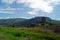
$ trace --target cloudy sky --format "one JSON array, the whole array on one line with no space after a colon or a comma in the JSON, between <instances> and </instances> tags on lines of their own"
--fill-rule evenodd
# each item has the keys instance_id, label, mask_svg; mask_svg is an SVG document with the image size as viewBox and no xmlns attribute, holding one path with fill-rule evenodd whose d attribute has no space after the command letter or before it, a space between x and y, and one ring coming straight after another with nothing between
<instances>
[{"instance_id":1,"label":"cloudy sky","mask_svg":"<svg viewBox=\"0 0 60 40\"><path fill-rule=\"evenodd\" d=\"M46 16L51 18L54 19L60 20L60 0L0 0L0 19L5 18L3 19L8 18L30 18L38 16Z\"/></svg>"}]
</instances>

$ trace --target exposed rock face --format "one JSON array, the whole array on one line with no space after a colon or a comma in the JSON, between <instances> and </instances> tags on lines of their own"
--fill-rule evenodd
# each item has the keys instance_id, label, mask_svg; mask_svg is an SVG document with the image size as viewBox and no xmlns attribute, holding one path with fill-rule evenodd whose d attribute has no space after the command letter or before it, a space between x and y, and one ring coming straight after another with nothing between
<instances>
[{"instance_id":1,"label":"exposed rock face","mask_svg":"<svg viewBox=\"0 0 60 40\"><path fill-rule=\"evenodd\" d=\"M29 27L33 26L37 26L35 25L41 23L46 23L46 22L50 23L51 21L52 20L48 17L36 17L31 19L30 19L21 23L21 25L26 26L31 26Z\"/></svg>"},{"instance_id":2,"label":"exposed rock face","mask_svg":"<svg viewBox=\"0 0 60 40\"><path fill-rule=\"evenodd\" d=\"M48 17L40 17L42 18L41 21L42 23L49 22L49 24L52 20Z\"/></svg>"},{"instance_id":3,"label":"exposed rock face","mask_svg":"<svg viewBox=\"0 0 60 40\"><path fill-rule=\"evenodd\" d=\"M32 21L39 23L51 22L52 20L48 17L36 17L30 20L34 20Z\"/></svg>"}]
</instances>

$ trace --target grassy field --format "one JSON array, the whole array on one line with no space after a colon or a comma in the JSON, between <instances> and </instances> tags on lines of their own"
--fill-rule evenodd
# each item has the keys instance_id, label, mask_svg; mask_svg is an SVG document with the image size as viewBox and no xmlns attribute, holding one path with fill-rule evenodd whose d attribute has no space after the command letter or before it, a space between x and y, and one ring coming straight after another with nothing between
<instances>
[{"instance_id":1,"label":"grassy field","mask_svg":"<svg viewBox=\"0 0 60 40\"><path fill-rule=\"evenodd\" d=\"M60 40L60 34L56 34L50 31L46 31L39 28L12 28L4 27L0 27L0 40Z\"/></svg>"}]
</instances>

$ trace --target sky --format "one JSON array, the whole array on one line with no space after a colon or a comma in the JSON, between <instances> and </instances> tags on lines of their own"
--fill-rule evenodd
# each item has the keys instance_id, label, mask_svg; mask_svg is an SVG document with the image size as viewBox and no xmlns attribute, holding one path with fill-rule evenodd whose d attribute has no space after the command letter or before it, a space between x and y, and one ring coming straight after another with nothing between
<instances>
[{"instance_id":1,"label":"sky","mask_svg":"<svg viewBox=\"0 0 60 40\"><path fill-rule=\"evenodd\" d=\"M60 20L60 0L0 0L0 19L14 18L29 18L27 19L39 16L44 16L49 17L53 19Z\"/></svg>"}]
</instances>

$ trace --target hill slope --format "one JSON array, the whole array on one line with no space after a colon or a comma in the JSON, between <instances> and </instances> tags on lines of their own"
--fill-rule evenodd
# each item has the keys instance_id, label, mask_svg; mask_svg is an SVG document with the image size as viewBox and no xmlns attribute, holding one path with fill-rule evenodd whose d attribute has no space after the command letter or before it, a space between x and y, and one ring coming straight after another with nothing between
<instances>
[{"instance_id":1,"label":"hill slope","mask_svg":"<svg viewBox=\"0 0 60 40\"><path fill-rule=\"evenodd\" d=\"M27 19L21 18L12 18L10 19L0 19L0 25L11 25L15 24L19 22L25 21Z\"/></svg>"},{"instance_id":2,"label":"hill slope","mask_svg":"<svg viewBox=\"0 0 60 40\"><path fill-rule=\"evenodd\" d=\"M60 24L60 21L56 20L52 20L51 18L47 17L37 17L29 19L19 18L7 19L0 19L0 25L13 25L26 26L36 26L36 24L44 23L48 22L46 23L56 24Z\"/></svg>"}]
</instances>

